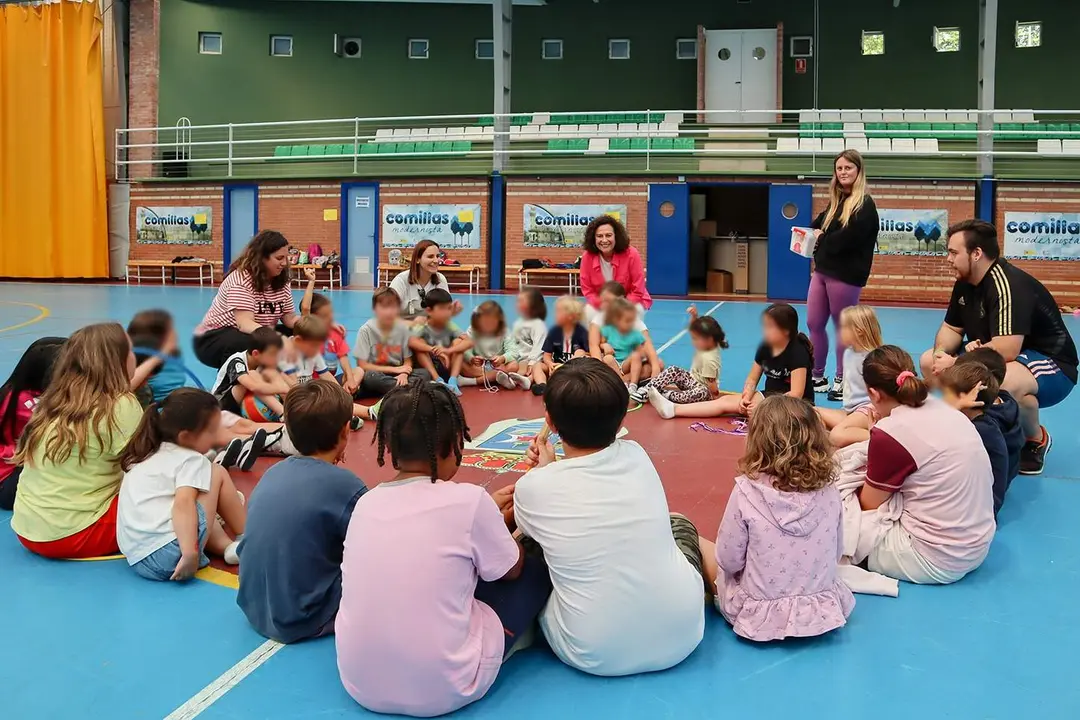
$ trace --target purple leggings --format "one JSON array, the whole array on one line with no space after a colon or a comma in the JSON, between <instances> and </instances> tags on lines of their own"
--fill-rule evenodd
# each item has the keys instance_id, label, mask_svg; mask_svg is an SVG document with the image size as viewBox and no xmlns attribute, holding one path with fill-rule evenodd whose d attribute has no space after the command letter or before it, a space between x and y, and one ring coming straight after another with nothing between
<instances>
[{"instance_id":1,"label":"purple leggings","mask_svg":"<svg viewBox=\"0 0 1080 720\"><path fill-rule=\"evenodd\" d=\"M826 325L831 315L836 333L835 357L836 361L836 378L842 378L844 348L839 341L839 331L840 315L844 309L858 304L862 288L848 284L814 271L811 277L807 301L807 321L814 350L813 378L822 378L824 374L829 345Z\"/></svg>"}]
</instances>

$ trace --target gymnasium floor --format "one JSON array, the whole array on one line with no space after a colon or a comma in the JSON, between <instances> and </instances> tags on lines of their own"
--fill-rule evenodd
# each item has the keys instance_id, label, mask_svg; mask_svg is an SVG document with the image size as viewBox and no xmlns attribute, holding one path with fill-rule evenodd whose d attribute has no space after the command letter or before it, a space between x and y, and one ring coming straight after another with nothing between
<instances>
[{"instance_id":1,"label":"gymnasium floor","mask_svg":"<svg viewBox=\"0 0 1080 720\"><path fill-rule=\"evenodd\" d=\"M1080 441L1068 418L1080 408L1080 394L1043 415L1056 440L1043 477L1017 478L1000 519L998 535L985 566L956 586L937 588L902 585L899 599L862 596L846 628L820 639L757 645L738 640L721 619L710 611L704 642L686 662L669 672L621 679L592 678L561 665L545 647L512 657L486 699L459 713L461 717L570 718L676 718L716 716L867 718L1080 718L1080 686L1074 681L1080 634L1075 608L1080 589ZM207 718L232 720L367 716L340 687L331 638L284 648L253 633L236 607L228 576L178 585L149 583L136 577L122 561L52 563L25 552L7 527L11 514L0 511L0 591L6 619L0 641L3 684L0 717L13 720L45 718ZM195 363L188 336L214 295L212 289L108 286L0 284L0 376L7 376L27 344L42 335L67 335L83 325L110 319L125 323L136 310L162 306L174 313L191 366L208 385L214 372ZM660 421L648 406L627 415L628 437L648 448L664 481L671 509L689 514L705 535L714 535L730 488L741 439L689 430L689 421ZM724 355L723 388L739 389L754 350L761 303L698 303L721 321L732 345ZM542 403L529 395L467 389L463 404L475 434L497 419L540 417ZM659 300L647 317L653 337L667 363L688 364L692 350L685 328L685 301ZM886 339L915 353L930 344L942 311L886 308L879 311ZM349 464L371 485L392 474L374 464L367 427L354 437ZM354 332L369 314L369 292L334 292L338 319ZM517 476L469 468L460 477L495 487ZM256 473L236 476L242 489L249 489L265 463ZM493 296L510 311L513 296ZM1080 338L1080 323L1068 318L1074 337Z\"/></svg>"}]
</instances>

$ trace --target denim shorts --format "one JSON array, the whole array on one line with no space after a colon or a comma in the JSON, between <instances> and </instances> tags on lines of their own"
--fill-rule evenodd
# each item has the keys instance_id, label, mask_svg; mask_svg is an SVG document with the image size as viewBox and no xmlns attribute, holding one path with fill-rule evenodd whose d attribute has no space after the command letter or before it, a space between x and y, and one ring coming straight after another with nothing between
<instances>
[{"instance_id":1,"label":"denim shorts","mask_svg":"<svg viewBox=\"0 0 1080 720\"><path fill-rule=\"evenodd\" d=\"M178 540L174 540L155 551L131 567L137 574L146 579L158 581L169 581L173 574L182 556ZM198 534L200 553L199 567L203 568L209 564L209 560L204 551L208 535L207 523L205 513L201 504L196 503L198 518Z\"/></svg>"}]
</instances>

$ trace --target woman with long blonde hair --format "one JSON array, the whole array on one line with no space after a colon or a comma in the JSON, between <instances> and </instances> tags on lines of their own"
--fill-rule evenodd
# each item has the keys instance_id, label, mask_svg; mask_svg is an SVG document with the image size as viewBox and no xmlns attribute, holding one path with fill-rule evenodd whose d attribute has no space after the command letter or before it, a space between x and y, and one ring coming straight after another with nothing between
<instances>
[{"instance_id":1,"label":"woman with long blonde hair","mask_svg":"<svg viewBox=\"0 0 1080 720\"><path fill-rule=\"evenodd\" d=\"M117 498L123 474L117 458L139 424L142 410L129 385L136 363L127 334L118 323L103 323L85 327L71 335L56 361L50 385L42 395L21 439L13 462L24 466L11 524L22 544L34 553L51 558L85 558L118 553L116 533Z\"/></svg>"},{"instance_id":2,"label":"woman with long blonde hair","mask_svg":"<svg viewBox=\"0 0 1080 720\"><path fill-rule=\"evenodd\" d=\"M831 391L824 372L829 348L826 326L830 316L838 332L841 313L844 309L858 304L862 288L866 286L871 270L879 227L877 208L867 189L862 156L856 150L842 151L834 160L834 171L829 190L829 205L812 223L817 239L814 256L814 267L807 300L807 319L815 354L812 382L814 391L820 393L828 391L831 400L841 400L843 392L843 344L838 341L835 348L836 374Z\"/></svg>"}]
</instances>

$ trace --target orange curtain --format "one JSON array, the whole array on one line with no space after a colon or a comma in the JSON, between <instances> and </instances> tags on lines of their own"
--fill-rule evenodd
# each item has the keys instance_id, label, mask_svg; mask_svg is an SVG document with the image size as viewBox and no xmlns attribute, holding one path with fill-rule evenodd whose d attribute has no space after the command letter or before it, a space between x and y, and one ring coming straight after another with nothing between
<instances>
[{"instance_id":1,"label":"orange curtain","mask_svg":"<svg viewBox=\"0 0 1080 720\"><path fill-rule=\"evenodd\" d=\"M35 5L0 5L0 277L53 278L100 278L109 275L102 80L102 26L98 3L62 1Z\"/></svg>"}]
</instances>

